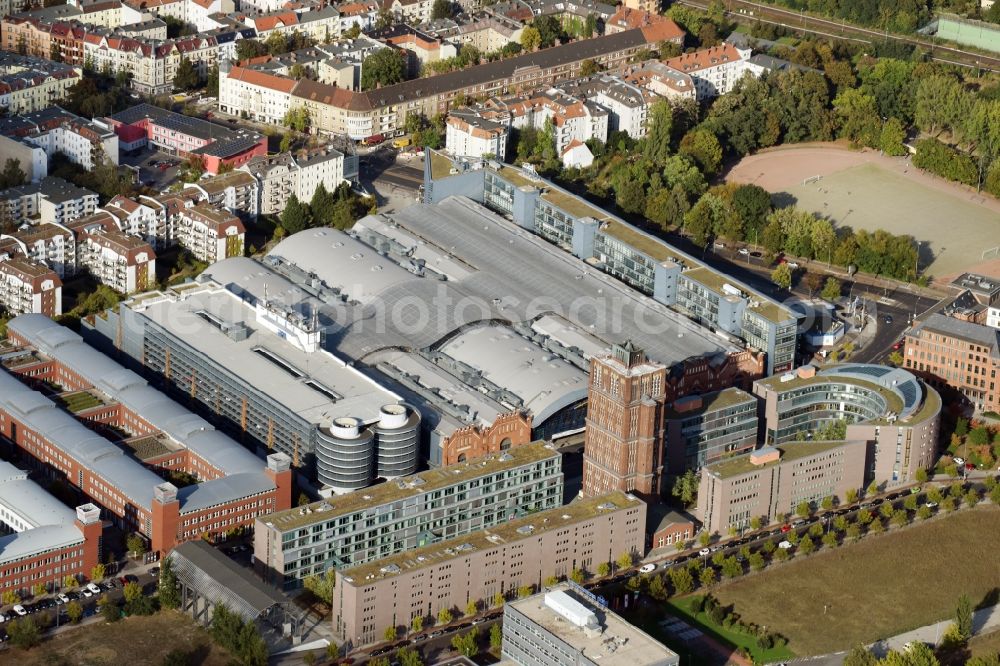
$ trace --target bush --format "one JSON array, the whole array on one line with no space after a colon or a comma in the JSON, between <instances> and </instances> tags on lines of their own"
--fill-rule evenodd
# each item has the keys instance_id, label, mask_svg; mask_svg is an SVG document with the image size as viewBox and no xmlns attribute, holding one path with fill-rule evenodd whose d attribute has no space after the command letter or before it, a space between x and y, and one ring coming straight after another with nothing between
<instances>
[{"instance_id":1,"label":"bush","mask_svg":"<svg viewBox=\"0 0 1000 666\"><path fill-rule=\"evenodd\" d=\"M925 138L916 143L917 152L913 159L913 164L919 168L925 169L941 177L969 185L976 185L978 180L978 173L975 163L969 156L959 152L934 138Z\"/></svg>"}]
</instances>

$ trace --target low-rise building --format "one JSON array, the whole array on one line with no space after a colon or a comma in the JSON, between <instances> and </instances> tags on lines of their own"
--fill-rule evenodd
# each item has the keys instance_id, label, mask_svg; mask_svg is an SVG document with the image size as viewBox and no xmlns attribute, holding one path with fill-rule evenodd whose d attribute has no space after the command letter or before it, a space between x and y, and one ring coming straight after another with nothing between
<instances>
[{"instance_id":1,"label":"low-rise building","mask_svg":"<svg viewBox=\"0 0 1000 666\"><path fill-rule=\"evenodd\" d=\"M0 537L0 590L26 596L33 594L35 586L40 585L47 590L61 589L67 576L81 581L90 576L93 567L101 561L103 524L100 519L100 510L92 504L83 504L72 510L29 478L28 474L5 461L0 461L0 523L4 528L4 536Z\"/></svg>"},{"instance_id":2,"label":"low-rise building","mask_svg":"<svg viewBox=\"0 0 1000 666\"><path fill-rule=\"evenodd\" d=\"M322 573L331 567L346 568L494 526L523 515L562 505L563 483L560 454L551 447L539 442L484 458L425 471L366 489L258 518L254 532L254 566L271 584L298 586L304 577ZM379 516L377 523L369 524L362 518L371 515Z\"/></svg>"},{"instance_id":3,"label":"low-rise building","mask_svg":"<svg viewBox=\"0 0 1000 666\"><path fill-rule=\"evenodd\" d=\"M607 607L606 601L583 588L571 583L563 583L528 597L508 602L504 608L502 658L520 666L679 666L679 656L649 634L630 624Z\"/></svg>"},{"instance_id":4,"label":"low-rise building","mask_svg":"<svg viewBox=\"0 0 1000 666\"><path fill-rule=\"evenodd\" d=\"M565 577L577 569L594 571L601 562L613 562L624 553L643 556L646 504L633 496L618 492L599 497L579 499L569 504L505 522L494 527L397 554L354 567L337 570L333 598L333 632L349 650L379 641L387 627L410 626L414 618L435 617L441 609L463 609L471 602L490 603L496 595L513 596L520 587L540 588L550 576Z\"/></svg>"},{"instance_id":5,"label":"low-rise building","mask_svg":"<svg viewBox=\"0 0 1000 666\"><path fill-rule=\"evenodd\" d=\"M647 517L648 548L652 549L669 548L677 550L679 544L687 544L695 537L696 520L691 516L685 513L671 509L664 504L650 505Z\"/></svg>"},{"instance_id":6,"label":"low-rise building","mask_svg":"<svg viewBox=\"0 0 1000 666\"><path fill-rule=\"evenodd\" d=\"M865 486L865 464L868 445L864 440L791 442L777 446L766 446L750 453L703 466L695 514L708 533L727 534L730 528L747 529L755 517L767 524L781 520L795 512L798 505L803 502L816 504L827 496L844 497L848 491L862 491Z\"/></svg>"},{"instance_id":7,"label":"low-rise building","mask_svg":"<svg viewBox=\"0 0 1000 666\"><path fill-rule=\"evenodd\" d=\"M109 117L107 121L118 136L121 144L126 144L132 149L150 144L186 159L192 157L201 159L207 172L211 174L217 174L223 164L237 168L255 156L267 154L267 138L255 132L241 128L234 129L143 103Z\"/></svg>"}]
</instances>

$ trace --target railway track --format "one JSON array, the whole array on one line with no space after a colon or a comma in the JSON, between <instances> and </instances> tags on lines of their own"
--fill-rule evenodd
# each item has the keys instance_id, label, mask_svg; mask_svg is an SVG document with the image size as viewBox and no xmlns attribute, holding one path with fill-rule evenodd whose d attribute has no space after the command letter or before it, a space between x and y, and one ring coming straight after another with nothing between
<instances>
[{"instance_id":1,"label":"railway track","mask_svg":"<svg viewBox=\"0 0 1000 666\"><path fill-rule=\"evenodd\" d=\"M934 43L928 39L867 28L845 22L822 18L792 10L747 0L727 0L727 15L739 21L747 21L751 19L821 36L870 44L888 39L926 49L932 60L965 67L1000 71L1000 57L992 56ZM708 8L709 0L676 0L679 4L703 10Z\"/></svg>"}]
</instances>

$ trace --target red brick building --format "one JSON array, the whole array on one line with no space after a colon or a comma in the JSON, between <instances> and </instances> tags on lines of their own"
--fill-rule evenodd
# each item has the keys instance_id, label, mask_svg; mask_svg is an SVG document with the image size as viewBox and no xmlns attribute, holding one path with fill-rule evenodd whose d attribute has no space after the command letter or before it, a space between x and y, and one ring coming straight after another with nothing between
<instances>
[{"instance_id":1,"label":"red brick building","mask_svg":"<svg viewBox=\"0 0 1000 666\"><path fill-rule=\"evenodd\" d=\"M263 460L147 384L145 380L82 342L80 336L39 315L25 315L9 322L9 339L24 347L8 354L0 378L0 434L18 446L49 477L62 479L81 491L124 531L135 531L147 538L153 551L165 553L178 543L206 535L213 537L238 528L250 528L257 516L291 507L291 460L278 452ZM154 472L164 469L179 469L197 478L199 482L179 488ZM55 398L67 406L67 412L28 385L43 383L62 392ZM82 392L88 396L87 409L76 415L69 414ZM116 443L100 435L109 426L114 427ZM146 443L145 453L135 443Z\"/></svg>"},{"instance_id":2,"label":"red brick building","mask_svg":"<svg viewBox=\"0 0 1000 666\"><path fill-rule=\"evenodd\" d=\"M442 453L441 465L445 466L479 458L504 450L531 442L531 417L523 412L518 411L498 416L490 426L469 425L453 432L441 445Z\"/></svg>"}]
</instances>

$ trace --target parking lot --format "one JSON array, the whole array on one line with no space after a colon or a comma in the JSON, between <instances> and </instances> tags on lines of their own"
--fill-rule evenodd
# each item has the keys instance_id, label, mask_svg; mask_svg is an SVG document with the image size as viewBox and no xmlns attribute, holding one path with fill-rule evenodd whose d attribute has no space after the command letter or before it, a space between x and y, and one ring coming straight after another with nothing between
<instances>
[{"instance_id":1,"label":"parking lot","mask_svg":"<svg viewBox=\"0 0 1000 666\"><path fill-rule=\"evenodd\" d=\"M179 168L182 162L180 158L149 147L143 149L137 155L131 156L123 154L119 163L138 169L138 178L141 184L150 187L155 190L162 192L177 179Z\"/></svg>"}]
</instances>

